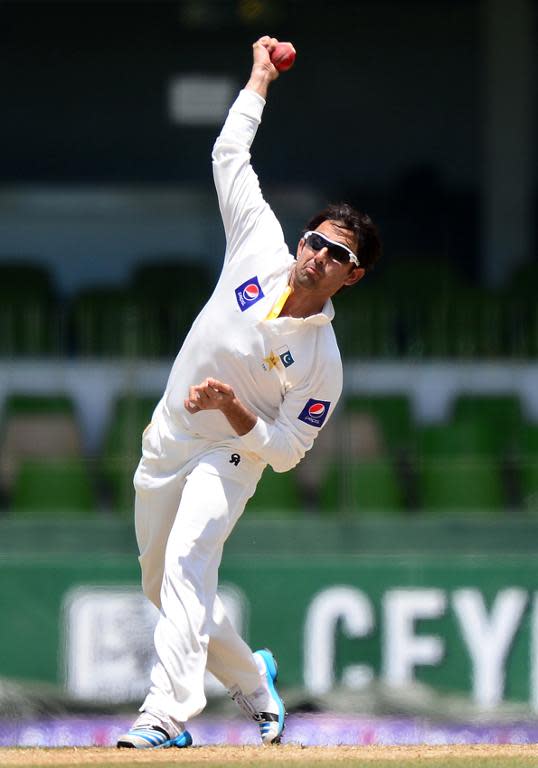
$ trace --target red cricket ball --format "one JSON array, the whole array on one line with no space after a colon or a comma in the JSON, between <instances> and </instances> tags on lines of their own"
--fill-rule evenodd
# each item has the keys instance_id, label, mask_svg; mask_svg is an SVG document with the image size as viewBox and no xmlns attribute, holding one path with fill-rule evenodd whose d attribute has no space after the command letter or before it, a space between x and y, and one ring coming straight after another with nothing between
<instances>
[{"instance_id":1,"label":"red cricket ball","mask_svg":"<svg viewBox=\"0 0 538 768\"><path fill-rule=\"evenodd\" d=\"M289 70L294 64L296 56L296 50L290 42L279 42L271 54L271 61L279 72L283 72Z\"/></svg>"}]
</instances>

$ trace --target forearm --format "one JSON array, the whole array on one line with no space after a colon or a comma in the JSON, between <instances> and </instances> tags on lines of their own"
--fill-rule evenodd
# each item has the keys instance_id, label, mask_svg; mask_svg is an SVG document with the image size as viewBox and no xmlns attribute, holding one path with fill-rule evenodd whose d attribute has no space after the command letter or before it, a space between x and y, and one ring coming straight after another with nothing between
<instances>
[{"instance_id":1,"label":"forearm","mask_svg":"<svg viewBox=\"0 0 538 768\"><path fill-rule=\"evenodd\" d=\"M287 472L298 464L312 445L315 434L308 434L308 430L302 431L286 420L282 423L280 418L273 422L268 422L259 417L253 428L248 432L240 436L243 446L251 452L257 455L277 472Z\"/></svg>"},{"instance_id":2,"label":"forearm","mask_svg":"<svg viewBox=\"0 0 538 768\"><path fill-rule=\"evenodd\" d=\"M221 407L221 411L228 421L230 425L239 436L243 436L252 430L256 423L257 419L256 415L251 411L235 397Z\"/></svg>"},{"instance_id":3,"label":"forearm","mask_svg":"<svg viewBox=\"0 0 538 768\"><path fill-rule=\"evenodd\" d=\"M265 100L267 100L268 90L270 84L274 78L270 74L265 67L254 67L252 71L249 79L245 86L245 90L250 90L255 92Z\"/></svg>"},{"instance_id":4,"label":"forearm","mask_svg":"<svg viewBox=\"0 0 538 768\"><path fill-rule=\"evenodd\" d=\"M256 415L245 406L236 396L231 386L214 378L208 378L200 384L191 386L189 390L189 394L184 403L186 410L195 415L202 410L220 410L238 436L243 436L253 429L257 421Z\"/></svg>"},{"instance_id":5,"label":"forearm","mask_svg":"<svg viewBox=\"0 0 538 768\"><path fill-rule=\"evenodd\" d=\"M278 39L265 36L256 41L253 46L253 64L250 77L245 87L246 90L252 90L259 94L263 99L267 98L269 84L278 77L279 73L271 61L271 55L278 43Z\"/></svg>"}]
</instances>

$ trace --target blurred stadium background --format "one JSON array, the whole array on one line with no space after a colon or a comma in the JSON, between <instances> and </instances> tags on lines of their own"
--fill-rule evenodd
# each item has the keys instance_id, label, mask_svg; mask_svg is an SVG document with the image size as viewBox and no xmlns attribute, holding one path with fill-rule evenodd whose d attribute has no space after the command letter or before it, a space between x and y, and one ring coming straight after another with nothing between
<instances>
[{"instance_id":1,"label":"blurred stadium background","mask_svg":"<svg viewBox=\"0 0 538 768\"><path fill-rule=\"evenodd\" d=\"M267 472L228 546L222 568L223 596L252 645L269 645L278 654L294 738L323 743L431 740L537 740L538 684L538 308L536 126L538 7L536 0L333 0L188 0L172 2L0 2L0 544L0 744L109 743L134 712L147 684L154 616L140 596L132 521L132 479L141 437L187 329L217 280L224 243L211 176L210 151L228 107L249 73L251 43L265 32L294 42L299 54L295 68L275 85L252 155L267 197L280 217L292 251L308 216L331 200L345 199L370 213L382 229L384 261L357 289L338 298L335 323L345 363L345 392L335 416L299 469L283 476ZM198 719L201 740L248 740L256 735L236 719L214 681L208 680L208 719Z\"/></svg>"}]
</instances>

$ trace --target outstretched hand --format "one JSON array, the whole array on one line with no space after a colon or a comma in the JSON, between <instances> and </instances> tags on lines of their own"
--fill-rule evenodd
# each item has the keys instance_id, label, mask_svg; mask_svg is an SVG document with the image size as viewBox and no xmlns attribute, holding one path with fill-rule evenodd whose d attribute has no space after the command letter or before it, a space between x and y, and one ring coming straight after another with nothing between
<instances>
[{"instance_id":1,"label":"outstretched hand","mask_svg":"<svg viewBox=\"0 0 538 768\"><path fill-rule=\"evenodd\" d=\"M266 71L272 80L276 79L279 75L278 71L271 61L271 55L278 44L278 39L267 36L263 36L256 41L253 45L253 68L260 68Z\"/></svg>"},{"instance_id":2,"label":"outstretched hand","mask_svg":"<svg viewBox=\"0 0 538 768\"><path fill-rule=\"evenodd\" d=\"M278 78L279 72L272 62L270 56L278 44L278 40L269 36L263 36L256 41L253 45L253 64L251 74L245 88L256 92L264 98L267 98L268 87L270 83Z\"/></svg>"}]
</instances>

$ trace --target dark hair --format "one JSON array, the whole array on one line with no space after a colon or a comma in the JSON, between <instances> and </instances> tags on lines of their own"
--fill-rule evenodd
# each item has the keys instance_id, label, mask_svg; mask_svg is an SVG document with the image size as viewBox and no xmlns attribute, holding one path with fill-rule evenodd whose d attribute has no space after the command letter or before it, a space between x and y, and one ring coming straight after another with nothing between
<instances>
[{"instance_id":1,"label":"dark hair","mask_svg":"<svg viewBox=\"0 0 538 768\"><path fill-rule=\"evenodd\" d=\"M382 246L380 236L376 226L368 215L355 209L347 203L329 204L329 206L315 215L304 228L304 232L315 229L324 221L328 220L341 227L351 231L355 234L358 244L358 251L357 255L360 262L360 266L368 272L372 269L381 256L382 252Z\"/></svg>"}]
</instances>

